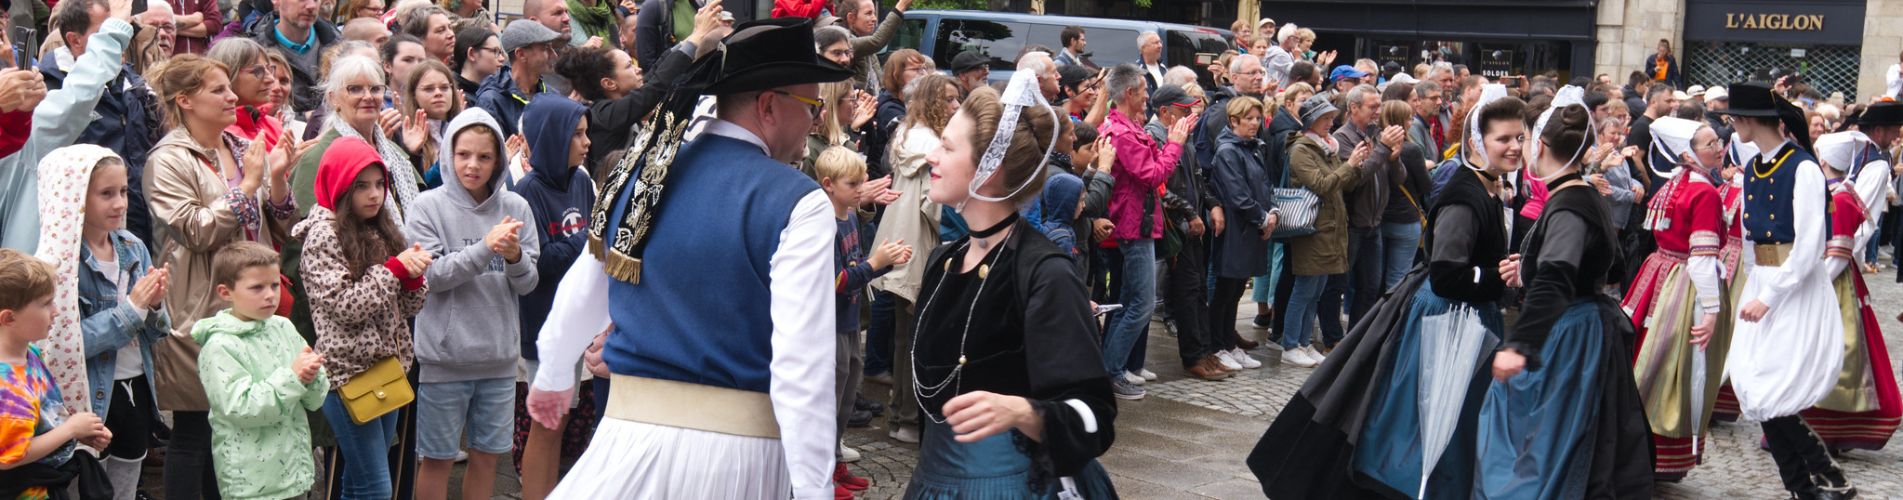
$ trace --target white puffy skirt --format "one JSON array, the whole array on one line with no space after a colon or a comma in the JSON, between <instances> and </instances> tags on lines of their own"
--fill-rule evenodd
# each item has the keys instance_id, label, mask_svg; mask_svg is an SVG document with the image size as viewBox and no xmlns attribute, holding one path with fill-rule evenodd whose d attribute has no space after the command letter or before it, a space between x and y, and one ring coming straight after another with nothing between
<instances>
[{"instance_id":1,"label":"white puffy skirt","mask_svg":"<svg viewBox=\"0 0 1903 500\"><path fill-rule=\"evenodd\" d=\"M1742 417L1750 421L1761 421L1796 414L1812 406L1826 396L1835 384L1844 356L1843 323L1836 296L1829 280L1820 272L1809 276L1759 322L1753 323L1736 318L1726 369L1737 397ZM1736 309L1761 293L1762 286L1778 269L1773 267L1752 266Z\"/></svg>"},{"instance_id":2,"label":"white puffy skirt","mask_svg":"<svg viewBox=\"0 0 1903 500\"><path fill-rule=\"evenodd\" d=\"M551 494L550 499L611 500L700 498L719 499L760 499L783 500L791 497L792 491L781 441L603 418L586 451Z\"/></svg>"}]
</instances>

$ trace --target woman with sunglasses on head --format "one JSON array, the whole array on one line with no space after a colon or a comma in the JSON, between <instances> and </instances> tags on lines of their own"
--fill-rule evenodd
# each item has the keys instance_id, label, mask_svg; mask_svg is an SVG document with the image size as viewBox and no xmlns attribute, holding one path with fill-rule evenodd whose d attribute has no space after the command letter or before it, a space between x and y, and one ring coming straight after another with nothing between
<instances>
[{"instance_id":1,"label":"woman with sunglasses on head","mask_svg":"<svg viewBox=\"0 0 1903 500\"><path fill-rule=\"evenodd\" d=\"M1602 292L1624 265L1608 205L1581 177L1578 160L1591 145L1590 112L1582 103L1557 108L1534 136L1538 142L1532 175L1547 185L1550 197L1530 230L1521 253L1499 263L1505 284L1525 288L1520 315L1491 362L1494 381L1488 388L1479 414L1473 498L1554 498L1581 493L1594 498L1650 498L1653 486L1653 456L1645 415L1632 376L1629 322L1613 299Z\"/></svg>"},{"instance_id":2,"label":"woman with sunglasses on head","mask_svg":"<svg viewBox=\"0 0 1903 500\"><path fill-rule=\"evenodd\" d=\"M239 99L231 90L229 71L215 60L188 54L169 59L155 70L152 82L162 101L166 122L172 127L149 156L145 187L151 201L157 259L175 278L165 300L174 328L188 330L198 319L210 317L229 305L212 293L212 255L234 241L282 242L273 236L296 217L290 186L291 141L283 139L279 148L270 152L227 130L237 121ZM157 388L161 409L173 411L175 421L166 461L166 491L169 498L217 498L212 464L209 405L197 377L175 378L160 376ZM162 342L194 342L183 335Z\"/></svg>"}]
</instances>

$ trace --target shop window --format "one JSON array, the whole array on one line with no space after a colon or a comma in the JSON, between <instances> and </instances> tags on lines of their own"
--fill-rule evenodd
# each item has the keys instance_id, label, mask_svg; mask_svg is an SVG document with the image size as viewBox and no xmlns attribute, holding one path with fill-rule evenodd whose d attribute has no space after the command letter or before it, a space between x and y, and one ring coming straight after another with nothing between
<instances>
[{"instance_id":1,"label":"shop window","mask_svg":"<svg viewBox=\"0 0 1903 500\"><path fill-rule=\"evenodd\" d=\"M1691 42L1688 47L1681 78L1684 85L1728 85L1735 82L1764 79L1765 73L1797 71L1815 89L1826 96L1842 91L1848 101L1857 101L1857 79L1860 66L1860 48L1855 46L1815 45L1796 47L1734 42Z\"/></svg>"}]
</instances>

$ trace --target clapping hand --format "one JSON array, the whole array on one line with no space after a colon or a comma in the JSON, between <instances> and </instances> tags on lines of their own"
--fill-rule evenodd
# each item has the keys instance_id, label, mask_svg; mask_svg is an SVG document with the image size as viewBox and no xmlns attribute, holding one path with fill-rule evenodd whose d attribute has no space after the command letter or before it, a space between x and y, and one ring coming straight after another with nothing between
<instances>
[{"instance_id":1,"label":"clapping hand","mask_svg":"<svg viewBox=\"0 0 1903 500\"><path fill-rule=\"evenodd\" d=\"M1365 164L1367 160L1372 154L1372 148L1369 142L1364 141L1355 147L1348 160L1348 164L1356 166L1360 166Z\"/></svg>"},{"instance_id":2,"label":"clapping hand","mask_svg":"<svg viewBox=\"0 0 1903 500\"><path fill-rule=\"evenodd\" d=\"M513 264L520 260L521 255L519 230L524 226L524 222L516 220L509 216L505 216L501 222L493 226L484 239L485 245L493 252L503 257L506 262Z\"/></svg>"},{"instance_id":3,"label":"clapping hand","mask_svg":"<svg viewBox=\"0 0 1903 500\"><path fill-rule=\"evenodd\" d=\"M1169 129L1167 138L1169 143L1178 144L1185 144L1188 138L1194 124L1199 115L1192 115L1180 119Z\"/></svg>"},{"instance_id":4,"label":"clapping hand","mask_svg":"<svg viewBox=\"0 0 1903 500\"><path fill-rule=\"evenodd\" d=\"M169 265L150 271L136 282L127 296L131 304L149 311L157 309L161 304L169 286Z\"/></svg>"},{"instance_id":5,"label":"clapping hand","mask_svg":"<svg viewBox=\"0 0 1903 500\"><path fill-rule=\"evenodd\" d=\"M859 198L864 203L871 203L879 205L888 205L897 200L901 192L889 189L892 182L890 175L863 183L860 189Z\"/></svg>"},{"instance_id":6,"label":"clapping hand","mask_svg":"<svg viewBox=\"0 0 1903 500\"><path fill-rule=\"evenodd\" d=\"M413 155L421 152L425 143L429 139L428 118L425 110L419 108L415 113L414 117L404 122L401 127L400 137L404 148Z\"/></svg>"},{"instance_id":7,"label":"clapping hand","mask_svg":"<svg viewBox=\"0 0 1903 500\"><path fill-rule=\"evenodd\" d=\"M267 168L267 150L262 144L256 144L251 147L247 147L240 161L241 178L239 187L241 192L246 196L257 196L259 188L262 187Z\"/></svg>"},{"instance_id":8,"label":"clapping hand","mask_svg":"<svg viewBox=\"0 0 1903 500\"><path fill-rule=\"evenodd\" d=\"M855 113L852 119L851 128L856 130L862 128L874 118L877 112L876 101L871 95L862 91L855 90L852 98L855 100L856 104L854 108Z\"/></svg>"},{"instance_id":9,"label":"clapping hand","mask_svg":"<svg viewBox=\"0 0 1903 500\"><path fill-rule=\"evenodd\" d=\"M310 384L318 374L322 366L323 357L312 350L309 346L304 346L293 362L292 367L300 382L304 384Z\"/></svg>"},{"instance_id":10,"label":"clapping hand","mask_svg":"<svg viewBox=\"0 0 1903 500\"><path fill-rule=\"evenodd\" d=\"M433 256L422 248L421 244L414 244L411 248L405 250L396 257L408 273L408 278L420 278L433 261Z\"/></svg>"},{"instance_id":11,"label":"clapping hand","mask_svg":"<svg viewBox=\"0 0 1903 500\"><path fill-rule=\"evenodd\" d=\"M1603 174L1594 174L1588 177L1589 183L1603 196L1609 196L1612 192L1608 182Z\"/></svg>"},{"instance_id":12,"label":"clapping hand","mask_svg":"<svg viewBox=\"0 0 1903 500\"><path fill-rule=\"evenodd\" d=\"M1111 173L1116 157L1116 149L1108 135L1101 135L1097 142L1097 169L1106 174Z\"/></svg>"},{"instance_id":13,"label":"clapping hand","mask_svg":"<svg viewBox=\"0 0 1903 500\"><path fill-rule=\"evenodd\" d=\"M872 255L868 258L868 262L875 271L885 269L892 266L909 262L913 254L912 248L905 244L903 240L895 240L883 243L874 249Z\"/></svg>"},{"instance_id":14,"label":"clapping hand","mask_svg":"<svg viewBox=\"0 0 1903 500\"><path fill-rule=\"evenodd\" d=\"M1381 134L1379 139L1381 143L1387 146L1390 151L1390 158L1397 157L1406 138L1406 129L1398 125L1392 125L1385 128Z\"/></svg>"},{"instance_id":15,"label":"clapping hand","mask_svg":"<svg viewBox=\"0 0 1903 500\"><path fill-rule=\"evenodd\" d=\"M387 137L401 137L404 120L401 112L393 108L387 108L380 111L378 120L383 133Z\"/></svg>"}]
</instances>

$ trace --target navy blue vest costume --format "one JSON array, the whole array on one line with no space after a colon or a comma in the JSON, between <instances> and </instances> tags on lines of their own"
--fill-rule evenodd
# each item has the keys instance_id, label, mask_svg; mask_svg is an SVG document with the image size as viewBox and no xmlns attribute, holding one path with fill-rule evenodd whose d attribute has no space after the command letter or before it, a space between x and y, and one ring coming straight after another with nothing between
<instances>
[{"instance_id":1,"label":"navy blue vest costume","mask_svg":"<svg viewBox=\"0 0 1903 500\"><path fill-rule=\"evenodd\" d=\"M1740 174L1744 176L1743 229L1748 240L1761 244L1787 244L1795 241L1793 200L1798 168L1804 162L1818 162L1813 155L1787 141L1767 162L1761 158L1755 160Z\"/></svg>"},{"instance_id":2,"label":"navy blue vest costume","mask_svg":"<svg viewBox=\"0 0 1903 500\"><path fill-rule=\"evenodd\" d=\"M602 357L612 373L768 393L771 362L770 261L779 245L779 238L797 202L819 186L796 169L771 159L754 143L705 133L679 150L648 240L667 243L646 246L640 284L610 281L609 298L615 333L609 336ZM628 204L629 189L615 194L610 220L622 220ZM617 235L610 231L604 244L609 246Z\"/></svg>"}]
</instances>

